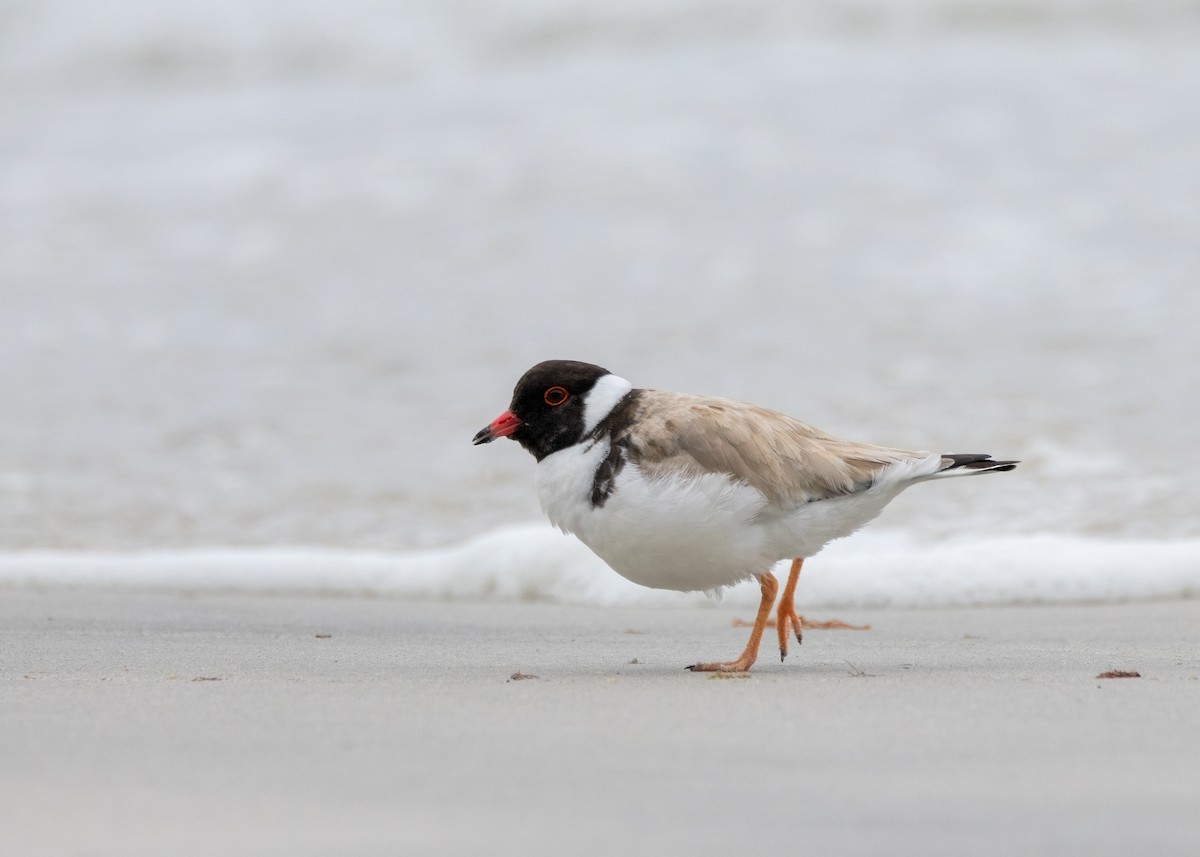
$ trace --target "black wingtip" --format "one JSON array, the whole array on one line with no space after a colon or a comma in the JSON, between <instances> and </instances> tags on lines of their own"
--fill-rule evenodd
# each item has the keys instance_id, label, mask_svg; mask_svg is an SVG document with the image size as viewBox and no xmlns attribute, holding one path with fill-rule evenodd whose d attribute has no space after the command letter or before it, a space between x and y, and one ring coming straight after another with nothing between
<instances>
[{"instance_id":1,"label":"black wingtip","mask_svg":"<svg viewBox=\"0 0 1200 857\"><path fill-rule=\"evenodd\" d=\"M952 462L938 471L944 473L950 471L1003 472L1014 470L1021 461L1011 460L996 461L988 454L943 454L942 458Z\"/></svg>"}]
</instances>

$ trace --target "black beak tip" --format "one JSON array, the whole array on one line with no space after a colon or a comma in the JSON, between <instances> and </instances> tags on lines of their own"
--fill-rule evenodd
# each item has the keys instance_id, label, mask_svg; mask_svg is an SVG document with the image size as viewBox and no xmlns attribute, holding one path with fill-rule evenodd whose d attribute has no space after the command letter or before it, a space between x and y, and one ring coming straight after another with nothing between
<instances>
[{"instance_id":1,"label":"black beak tip","mask_svg":"<svg viewBox=\"0 0 1200 857\"><path fill-rule=\"evenodd\" d=\"M494 438L489 427L485 427L478 432L472 439L472 445L479 445L491 442Z\"/></svg>"}]
</instances>

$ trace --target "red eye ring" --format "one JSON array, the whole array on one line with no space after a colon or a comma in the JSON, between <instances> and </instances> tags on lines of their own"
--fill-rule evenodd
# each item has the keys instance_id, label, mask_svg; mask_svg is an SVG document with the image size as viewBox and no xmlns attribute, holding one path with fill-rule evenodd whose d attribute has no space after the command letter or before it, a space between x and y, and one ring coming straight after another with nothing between
<instances>
[{"instance_id":1,"label":"red eye ring","mask_svg":"<svg viewBox=\"0 0 1200 857\"><path fill-rule=\"evenodd\" d=\"M545 403L553 407L559 406L566 402L569 397L568 391L563 386L552 386L545 391L544 396Z\"/></svg>"}]
</instances>

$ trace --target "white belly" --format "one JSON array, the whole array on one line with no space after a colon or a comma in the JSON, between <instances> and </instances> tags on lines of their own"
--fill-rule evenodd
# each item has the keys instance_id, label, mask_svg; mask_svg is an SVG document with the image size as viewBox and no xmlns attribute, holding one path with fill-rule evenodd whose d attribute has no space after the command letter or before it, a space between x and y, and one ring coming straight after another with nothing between
<instances>
[{"instance_id":1,"label":"white belly","mask_svg":"<svg viewBox=\"0 0 1200 857\"><path fill-rule=\"evenodd\" d=\"M544 458L537 467L536 484L541 505L551 522L566 532L573 533L614 570L631 581L648 587L686 591L713 590L732 585L770 569L778 560L814 556L827 542L848 535L875 517L907 483L887 479L866 491L783 509L772 507L758 490L716 472L680 479L648 479L633 463L627 463L617 477L617 485L602 506L593 506L591 499L595 470L609 452L608 440L585 446L572 446Z\"/></svg>"},{"instance_id":2,"label":"white belly","mask_svg":"<svg viewBox=\"0 0 1200 857\"><path fill-rule=\"evenodd\" d=\"M767 532L756 523L766 501L758 491L716 473L685 480L648 480L634 464L626 464L618 476L616 488L601 507L591 505L594 469L609 451L606 440L587 450L575 446L546 457L538 466L536 481L542 507L555 526L574 534L623 577L647 587L687 591L715 589L734 584L766 569L776 560L765 542Z\"/></svg>"}]
</instances>

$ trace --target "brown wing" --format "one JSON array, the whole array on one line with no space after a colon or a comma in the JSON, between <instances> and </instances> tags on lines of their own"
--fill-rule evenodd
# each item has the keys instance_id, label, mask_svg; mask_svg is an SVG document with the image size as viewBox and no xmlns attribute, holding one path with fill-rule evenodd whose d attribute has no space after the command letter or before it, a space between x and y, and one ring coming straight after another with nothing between
<instances>
[{"instance_id":1,"label":"brown wing","mask_svg":"<svg viewBox=\"0 0 1200 857\"><path fill-rule=\"evenodd\" d=\"M774 503L795 504L853 493L869 486L880 469L899 460L927 455L919 453L843 441L778 412L722 399L642 389L638 398L638 411L634 417L638 432L625 440L631 459L652 477L675 469L698 475L707 472L725 473L754 487Z\"/></svg>"}]
</instances>

